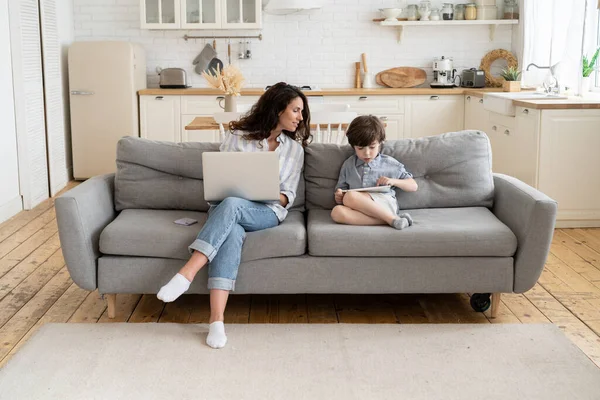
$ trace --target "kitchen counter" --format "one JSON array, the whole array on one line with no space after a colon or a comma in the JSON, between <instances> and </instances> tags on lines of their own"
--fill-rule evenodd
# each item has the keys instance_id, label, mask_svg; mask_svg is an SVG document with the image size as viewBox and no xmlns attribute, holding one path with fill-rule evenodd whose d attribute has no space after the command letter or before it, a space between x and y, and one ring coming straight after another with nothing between
<instances>
[{"instance_id":1,"label":"kitchen counter","mask_svg":"<svg viewBox=\"0 0 600 400\"><path fill-rule=\"evenodd\" d=\"M496 92L503 91L499 88L493 88L471 89L458 87L450 89L418 88L385 88L363 89L347 88L311 90L304 91L305 95L310 96L345 96L356 95L360 96L375 95L441 95L446 94L459 95L476 93L483 97L483 92ZM222 91L216 89L204 88L168 89L153 88L151 89L143 89L138 92L139 95L223 95ZM266 90L259 88L242 89L241 96L261 96Z\"/></svg>"},{"instance_id":2,"label":"kitchen counter","mask_svg":"<svg viewBox=\"0 0 600 400\"><path fill-rule=\"evenodd\" d=\"M517 100L513 100L513 105L523 107L534 109L600 109L600 98L584 98L573 96L566 99L558 99L554 100L550 99L537 99ZM483 98L484 91L480 89L468 89L464 91L465 95L481 98ZM501 92L501 90L497 90L496 91Z\"/></svg>"}]
</instances>

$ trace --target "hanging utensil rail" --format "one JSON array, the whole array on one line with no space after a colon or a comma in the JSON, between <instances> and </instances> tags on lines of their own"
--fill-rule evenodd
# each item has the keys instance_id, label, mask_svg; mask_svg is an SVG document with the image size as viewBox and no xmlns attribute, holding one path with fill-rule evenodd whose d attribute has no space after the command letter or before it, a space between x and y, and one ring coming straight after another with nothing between
<instances>
[{"instance_id":1,"label":"hanging utensil rail","mask_svg":"<svg viewBox=\"0 0 600 400\"><path fill-rule=\"evenodd\" d=\"M212 35L196 36L191 36L187 34L183 36L184 40L193 39L258 39L262 41L263 36L260 34L256 36L216 36Z\"/></svg>"}]
</instances>

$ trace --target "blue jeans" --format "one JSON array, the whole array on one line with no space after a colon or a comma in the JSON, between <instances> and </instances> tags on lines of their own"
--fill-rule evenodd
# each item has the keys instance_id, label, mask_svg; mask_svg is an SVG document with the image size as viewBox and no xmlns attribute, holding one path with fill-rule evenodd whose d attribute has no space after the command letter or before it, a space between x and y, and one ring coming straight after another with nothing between
<instances>
[{"instance_id":1,"label":"blue jeans","mask_svg":"<svg viewBox=\"0 0 600 400\"><path fill-rule=\"evenodd\" d=\"M209 271L208 288L226 290L230 291L235 289L235 282L241 257L242 247L245 237L245 232L252 232L277 226L280 222L273 210L263 204L235 197L227 197L209 212L208 220L199 233L196 239L188 248L190 252L199 251L209 259Z\"/></svg>"}]
</instances>

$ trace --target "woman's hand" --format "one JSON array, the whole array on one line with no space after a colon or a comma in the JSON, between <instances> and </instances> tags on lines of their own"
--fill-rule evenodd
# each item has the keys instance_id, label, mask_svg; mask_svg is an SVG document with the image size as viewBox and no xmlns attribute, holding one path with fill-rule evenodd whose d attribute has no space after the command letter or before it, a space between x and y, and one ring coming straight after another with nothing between
<instances>
[{"instance_id":1,"label":"woman's hand","mask_svg":"<svg viewBox=\"0 0 600 400\"><path fill-rule=\"evenodd\" d=\"M338 188L335 193L335 202L338 204L343 204L344 191L343 193L342 190L343 189Z\"/></svg>"},{"instance_id":2,"label":"woman's hand","mask_svg":"<svg viewBox=\"0 0 600 400\"><path fill-rule=\"evenodd\" d=\"M376 185L379 186L385 186L387 185L394 186L394 181L396 180L383 176L382 176L378 178Z\"/></svg>"},{"instance_id":3,"label":"woman's hand","mask_svg":"<svg viewBox=\"0 0 600 400\"><path fill-rule=\"evenodd\" d=\"M281 206L286 207L288 205L289 201L288 197L285 194L281 193L280 194L280 202Z\"/></svg>"}]
</instances>

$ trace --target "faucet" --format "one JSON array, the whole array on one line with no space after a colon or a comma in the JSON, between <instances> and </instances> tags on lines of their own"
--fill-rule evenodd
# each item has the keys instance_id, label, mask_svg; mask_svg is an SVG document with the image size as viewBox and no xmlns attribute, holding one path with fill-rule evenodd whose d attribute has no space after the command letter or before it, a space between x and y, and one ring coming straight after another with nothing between
<instances>
[{"instance_id":1,"label":"faucet","mask_svg":"<svg viewBox=\"0 0 600 400\"><path fill-rule=\"evenodd\" d=\"M528 71L533 66L539 69L549 69L550 71L553 82L552 84L548 84L544 81L543 83L544 89L546 93L553 93L560 94L560 86L557 78L556 77L558 67L560 63L557 63L551 66L539 66L534 63L530 63L525 70Z\"/></svg>"}]
</instances>

